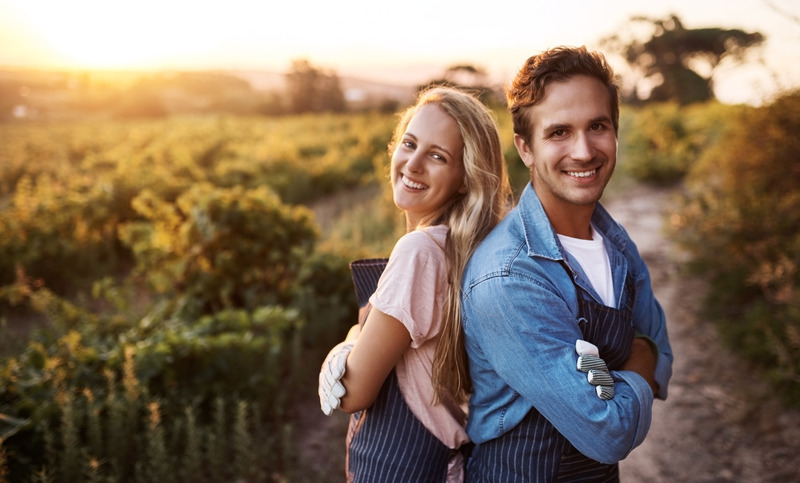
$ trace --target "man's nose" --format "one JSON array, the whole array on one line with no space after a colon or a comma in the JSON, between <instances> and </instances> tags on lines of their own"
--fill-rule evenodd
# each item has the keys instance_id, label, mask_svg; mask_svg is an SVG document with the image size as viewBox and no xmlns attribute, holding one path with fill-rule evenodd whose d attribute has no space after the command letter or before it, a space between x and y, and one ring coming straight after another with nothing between
<instances>
[{"instance_id":1,"label":"man's nose","mask_svg":"<svg viewBox=\"0 0 800 483\"><path fill-rule=\"evenodd\" d=\"M572 147L571 157L576 160L585 161L593 159L595 151L592 141L586 133L578 133Z\"/></svg>"}]
</instances>

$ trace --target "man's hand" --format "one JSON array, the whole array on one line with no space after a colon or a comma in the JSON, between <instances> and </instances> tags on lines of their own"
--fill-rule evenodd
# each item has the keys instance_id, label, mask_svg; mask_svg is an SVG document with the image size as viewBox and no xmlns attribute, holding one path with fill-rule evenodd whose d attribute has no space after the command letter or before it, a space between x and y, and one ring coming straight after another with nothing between
<instances>
[{"instance_id":1,"label":"man's hand","mask_svg":"<svg viewBox=\"0 0 800 483\"><path fill-rule=\"evenodd\" d=\"M613 379L610 375L606 363L599 356L599 351L596 346L579 338L576 342L576 351L579 355L577 363L577 369L582 372L587 373L587 379L590 384L594 385L597 394L599 398L605 400L612 399L614 395L614 383Z\"/></svg>"},{"instance_id":2,"label":"man's hand","mask_svg":"<svg viewBox=\"0 0 800 483\"><path fill-rule=\"evenodd\" d=\"M340 382L345 372L347 358L354 345L354 341L345 341L334 347L328 354L321 367L319 378L318 394L320 399L320 405L322 410L325 415L329 415L340 406L341 398L345 395L346 391L344 387Z\"/></svg>"},{"instance_id":3,"label":"man's hand","mask_svg":"<svg viewBox=\"0 0 800 483\"><path fill-rule=\"evenodd\" d=\"M649 343L644 338L636 337L632 341L631 353L627 361L622 365L621 370L626 370L635 372L643 377L647 381L651 388L654 395L658 394L659 387L654 378L655 371L657 360L655 353Z\"/></svg>"}]
</instances>

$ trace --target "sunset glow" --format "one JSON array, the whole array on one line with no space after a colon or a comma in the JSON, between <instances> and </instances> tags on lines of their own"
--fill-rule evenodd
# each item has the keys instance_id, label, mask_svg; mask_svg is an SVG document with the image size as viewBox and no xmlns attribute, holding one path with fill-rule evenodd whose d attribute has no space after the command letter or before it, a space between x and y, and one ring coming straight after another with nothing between
<instances>
[{"instance_id":1,"label":"sunset glow","mask_svg":"<svg viewBox=\"0 0 800 483\"><path fill-rule=\"evenodd\" d=\"M25 12L31 29L31 33L52 56L52 62L75 68L101 69L114 68L154 68L174 57L191 56L210 47L210 37L202 35L204 26L209 24L210 18L198 18L198 10L192 6L193 2L165 2L143 1L121 7L117 3L98 0L82 0L67 2L38 2L48 4L37 13L32 12L36 2L27 3Z\"/></svg>"},{"instance_id":2,"label":"sunset glow","mask_svg":"<svg viewBox=\"0 0 800 483\"><path fill-rule=\"evenodd\" d=\"M616 33L633 15L662 19L675 12L687 28L720 27L762 32L767 38L762 56L765 67L759 75L730 69L716 86L733 100L749 95L747 90L763 90L800 85L800 28L790 15L800 19L800 12L792 0L727 0L655 2L640 5L623 0L566 0L556 3L514 1L475 9L453 0L438 2L411 0L398 4L356 0L305 3L291 2L150 0L123 3L98 0L0 0L0 67L75 69L242 69L284 71L293 59L304 58L345 75L354 75L388 83L412 83L457 62L482 66L494 80L509 79L527 56L558 44L597 46L602 38Z\"/></svg>"}]
</instances>

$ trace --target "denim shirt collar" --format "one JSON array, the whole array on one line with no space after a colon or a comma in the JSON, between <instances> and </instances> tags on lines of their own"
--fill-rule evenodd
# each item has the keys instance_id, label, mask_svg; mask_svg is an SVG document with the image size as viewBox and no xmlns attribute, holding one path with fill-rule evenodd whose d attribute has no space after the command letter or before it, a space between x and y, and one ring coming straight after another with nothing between
<instances>
[{"instance_id":1,"label":"denim shirt collar","mask_svg":"<svg viewBox=\"0 0 800 483\"><path fill-rule=\"evenodd\" d=\"M528 257L541 257L557 261L566 260L566 253L560 243L537 194L528 182L521 196L516 210L521 222L524 236L528 249ZM598 202L595 207L591 222L609 243L624 251L628 240L622 227L614 220L603 206Z\"/></svg>"}]
</instances>

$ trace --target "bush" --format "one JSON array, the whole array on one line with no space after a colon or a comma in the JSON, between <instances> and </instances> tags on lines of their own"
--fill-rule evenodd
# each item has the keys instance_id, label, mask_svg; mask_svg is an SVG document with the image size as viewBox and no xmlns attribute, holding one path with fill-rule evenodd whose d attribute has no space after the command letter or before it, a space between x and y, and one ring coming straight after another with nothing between
<instances>
[{"instance_id":1,"label":"bush","mask_svg":"<svg viewBox=\"0 0 800 483\"><path fill-rule=\"evenodd\" d=\"M788 94L766 107L748 109L732 121L719 143L709 150L691 170L686 180L687 188L679 212L672 216L672 233L693 257L693 268L707 275L712 283L708 312L721 322L722 333L733 346L767 369L790 402L800 407L800 253L800 166L797 162L800 156L800 92Z\"/></svg>"},{"instance_id":2,"label":"bush","mask_svg":"<svg viewBox=\"0 0 800 483\"><path fill-rule=\"evenodd\" d=\"M635 109L623 106L620 118L619 154L620 160L619 167L622 172L642 181L663 184L670 184L681 180L706 149L716 143L728 118L743 108L711 102L682 107L674 103L650 104L644 107Z\"/></svg>"},{"instance_id":3,"label":"bush","mask_svg":"<svg viewBox=\"0 0 800 483\"><path fill-rule=\"evenodd\" d=\"M0 131L0 349L0 422L13 422L13 431L0 431L0 481L142 481L159 479L168 468L183 481L263 481L291 474L287 407L311 391L321 357L356 320L356 306L347 262L374 250L350 235L319 248L317 226L309 209L285 203L326 203L345 192L373 192L387 165L386 145L396 118L388 115L367 114L358 116L295 117L280 119L213 117L142 121L86 122L14 125ZM363 205L370 243L382 244L401 219L389 200L391 211Z\"/></svg>"},{"instance_id":4,"label":"bush","mask_svg":"<svg viewBox=\"0 0 800 483\"><path fill-rule=\"evenodd\" d=\"M23 176L19 181L9 207L0 213L0 284L7 284L13 281L13 275L17 266L21 266L29 276L46 280L54 287L65 287L97 276L124 255L115 242L116 216L111 213L113 194L106 186L94 184L78 177L67 180L61 180L50 174L43 173L35 177Z\"/></svg>"},{"instance_id":5,"label":"bush","mask_svg":"<svg viewBox=\"0 0 800 483\"><path fill-rule=\"evenodd\" d=\"M138 272L146 277L154 291L171 301L172 310L181 317L189 318L233 308L252 310L263 305L288 304L297 286L297 278L306 258L313 250L317 235L310 211L306 208L283 205L269 188L246 190L240 187L225 189L199 183L180 196L174 204L160 199L146 190L134 199L134 208L147 221L130 223L120 228L120 238L135 254Z\"/></svg>"},{"instance_id":6,"label":"bush","mask_svg":"<svg viewBox=\"0 0 800 483\"><path fill-rule=\"evenodd\" d=\"M351 325L357 321L357 303L349 268L350 257L343 254L317 250L305 262L299 276L297 286L290 305L298 310L304 320L308 321L303 332L303 345L312 351L323 348L326 353L328 349L343 339ZM307 360L303 361L316 373L322 360Z\"/></svg>"},{"instance_id":7,"label":"bush","mask_svg":"<svg viewBox=\"0 0 800 483\"><path fill-rule=\"evenodd\" d=\"M147 317L115 338L98 337L97 324L82 324L81 329L68 332L53 343L31 342L22 356L6 360L0 369L0 414L10 414L25 422L7 439L0 442L8 455L9 481L30 481L34 472L44 472L54 481L83 481L88 474L116 481L150 481L167 468L180 469L188 481L221 481L243 477L247 481L264 481L265 475L281 470L288 457L282 435L290 398L295 393L303 323L296 311L264 306L253 312L228 311L205 317L192 324L174 320L155 331ZM258 461L256 465L228 465L227 461Z\"/></svg>"}]
</instances>

